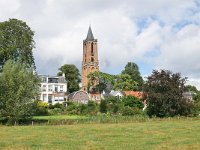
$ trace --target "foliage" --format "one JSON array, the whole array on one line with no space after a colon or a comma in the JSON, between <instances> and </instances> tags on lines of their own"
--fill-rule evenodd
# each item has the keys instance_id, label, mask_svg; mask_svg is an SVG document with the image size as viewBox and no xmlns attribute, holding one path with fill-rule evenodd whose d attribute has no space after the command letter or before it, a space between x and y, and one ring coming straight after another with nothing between
<instances>
[{"instance_id":1,"label":"foliage","mask_svg":"<svg viewBox=\"0 0 200 150\"><path fill-rule=\"evenodd\" d=\"M152 73L152 75L148 77L144 87L144 91L146 95L146 99L148 103L147 112L150 116L166 117L170 116L181 115L189 115L193 113L194 105L194 104L183 97L183 93L186 89L185 86L186 78L181 78L181 75L178 73L173 73L167 70L163 70L159 71L155 70Z\"/></svg>"},{"instance_id":2,"label":"foliage","mask_svg":"<svg viewBox=\"0 0 200 150\"><path fill-rule=\"evenodd\" d=\"M28 25L24 22L20 20L14 19L9 19L9 21L1 22L0 23L0 67L0 71L2 71L3 66L6 62L6 61L10 59L14 61L15 62L17 61L25 64L27 68L34 68L35 70L35 65L32 51L35 45L33 38L34 34L34 33Z\"/></svg>"},{"instance_id":3,"label":"foliage","mask_svg":"<svg viewBox=\"0 0 200 150\"><path fill-rule=\"evenodd\" d=\"M117 114L119 111L120 113L120 111L123 106L122 102L118 97L112 96L108 96L110 97L106 97L105 100L107 103L107 108L109 112L113 114Z\"/></svg>"},{"instance_id":4,"label":"foliage","mask_svg":"<svg viewBox=\"0 0 200 150\"><path fill-rule=\"evenodd\" d=\"M143 84L144 81L143 80L142 76L140 74L138 65L132 62L128 62L126 66L125 67L125 68L122 72L122 74L127 74L131 77L132 81L134 81L137 83L137 87L134 88L134 90L141 90L141 88Z\"/></svg>"},{"instance_id":5,"label":"foliage","mask_svg":"<svg viewBox=\"0 0 200 150\"><path fill-rule=\"evenodd\" d=\"M21 119L26 119L32 116L33 100L37 98L38 92L38 87L39 80L37 76L33 74L33 70L31 69L26 69L25 65L18 62L14 63L11 60L7 61L3 68L3 72L1 73L0 74L0 115L1 117L5 117L10 122L17 121Z\"/></svg>"},{"instance_id":6,"label":"foliage","mask_svg":"<svg viewBox=\"0 0 200 150\"><path fill-rule=\"evenodd\" d=\"M189 85L186 86L186 87L188 91L193 92L193 98L195 106L195 111L197 112L195 112L198 116L200 113L200 91L198 91L198 90L195 86Z\"/></svg>"},{"instance_id":7,"label":"foliage","mask_svg":"<svg viewBox=\"0 0 200 150\"><path fill-rule=\"evenodd\" d=\"M108 92L110 92L114 81L114 75L106 74L108 73L98 72L91 72L88 76L89 81L88 84L88 91L93 90L97 92L98 92L102 93L103 91ZM95 82L98 81L97 83ZM91 89L92 88L94 89Z\"/></svg>"},{"instance_id":8,"label":"foliage","mask_svg":"<svg viewBox=\"0 0 200 150\"><path fill-rule=\"evenodd\" d=\"M81 80L80 79L80 75L79 71L75 65L71 64L66 64L64 65L59 68L60 72L58 72L59 77L60 76L64 73L65 77L66 80L68 85L67 84L68 88L69 89L67 89L69 93L71 93L75 91L79 90L79 84Z\"/></svg>"},{"instance_id":9,"label":"foliage","mask_svg":"<svg viewBox=\"0 0 200 150\"><path fill-rule=\"evenodd\" d=\"M137 108L142 109L144 106L143 102L139 99L133 96L127 96L122 98L122 101L125 107L126 106L133 108Z\"/></svg>"},{"instance_id":10,"label":"foliage","mask_svg":"<svg viewBox=\"0 0 200 150\"><path fill-rule=\"evenodd\" d=\"M68 101L66 110L67 114L74 114L72 115L78 114L79 110L78 109L78 104L77 103L69 102Z\"/></svg>"},{"instance_id":11,"label":"foliage","mask_svg":"<svg viewBox=\"0 0 200 150\"><path fill-rule=\"evenodd\" d=\"M126 74L119 74L121 75L117 75L115 81L113 89L115 90L126 91L131 90L135 90L137 86L137 82L136 82L133 80L132 80L130 75Z\"/></svg>"},{"instance_id":12,"label":"foliage","mask_svg":"<svg viewBox=\"0 0 200 150\"><path fill-rule=\"evenodd\" d=\"M47 107L49 108L48 111L50 115L62 114L63 113L65 109L65 105L63 104L57 103L53 105L52 104Z\"/></svg>"},{"instance_id":13,"label":"foliage","mask_svg":"<svg viewBox=\"0 0 200 150\"><path fill-rule=\"evenodd\" d=\"M49 115L48 114L48 103L44 102L43 102L40 100L35 100L34 103L33 107L34 113L33 114L37 116Z\"/></svg>"},{"instance_id":14,"label":"foliage","mask_svg":"<svg viewBox=\"0 0 200 150\"><path fill-rule=\"evenodd\" d=\"M125 116L130 116L135 115L134 111L132 110L134 109L129 106L125 106L122 111L122 115Z\"/></svg>"},{"instance_id":15,"label":"foliage","mask_svg":"<svg viewBox=\"0 0 200 150\"><path fill-rule=\"evenodd\" d=\"M78 107L78 111L77 111L79 115L96 115L98 110L97 111L97 106L96 102L92 101L88 101L88 103L86 104L79 104Z\"/></svg>"},{"instance_id":16,"label":"foliage","mask_svg":"<svg viewBox=\"0 0 200 150\"><path fill-rule=\"evenodd\" d=\"M94 115L96 115L98 110L97 111L97 106L96 102L92 101L88 101L87 108L87 114Z\"/></svg>"},{"instance_id":17,"label":"foliage","mask_svg":"<svg viewBox=\"0 0 200 150\"><path fill-rule=\"evenodd\" d=\"M107 104L106 100L101 100L99 107L99 111L102 113L107 113Z\"/></svg>"},{"instance_id":18,"label":"foliage","mask_svg":"<svg viewBox=\"0 0 200 150\"><path fill-rule=\"evenodd\" d=\"M136 90L141 89L141 88L143 84L143 80L140 74L137 64L129 62L125 67L125 71L124 69L121 74L117 75L111 75L106 73L100 72L93 72L88 75L89 81L88 90L91 91L91 87L97 92L103 93L101 92L106 91L104 92L108 93L112 90L110 89L121 90Z\"/></svg>"},{"instance_id":19,"label":"foliage","mask_svg":"<svg viewBox=\"0 0 200 150\"><path fill-rule=\"evenodd\" d=\"M63 110L64 110L65 107L64 104L57 103L53 105L52 104L48 106L49 108L50 109L59 108Z\"/></svg>"},{"instance_id":20,"label":"foliage","mask_svg":"<svg viewBox=\"0 0 200 150\"><path fill-rule=\"evenodd\" d=\"M195 93L199 92L198 91L196 87L191 85L187 85L186 87L187 91L191 91Z\"/></svg>"}]
</instances>

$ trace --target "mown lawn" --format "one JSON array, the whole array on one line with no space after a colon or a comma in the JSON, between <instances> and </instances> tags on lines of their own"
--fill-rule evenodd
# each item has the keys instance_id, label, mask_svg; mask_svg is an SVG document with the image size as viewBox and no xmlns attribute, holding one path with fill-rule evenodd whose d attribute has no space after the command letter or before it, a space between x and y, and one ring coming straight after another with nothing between
<instances>
[{"instance_id":1,"label":"mown lawn","mask_svg":"<svg viewBox=\"0 0 200 150\"><path fill-rule=\"evenodd\" d=\"M166 120L158 121L160 120L153 121L130 123L106 124L79 124L58 126L14 126L10 127L6 126L0 126L0 149L12 149L16 150L31 149L44 149L48 150L50 149L54 150L59 149L68 150L74 150L78 149L83 150L93 149L110 150L114 150L119 149L128 150L137 149L135 150L145 149L149 150L154 149L158 150L163 149L176 149L180 150L191 149L200 149L200 120L189 120L185 119L175 120Z\"/></svg>"}]
</instances>

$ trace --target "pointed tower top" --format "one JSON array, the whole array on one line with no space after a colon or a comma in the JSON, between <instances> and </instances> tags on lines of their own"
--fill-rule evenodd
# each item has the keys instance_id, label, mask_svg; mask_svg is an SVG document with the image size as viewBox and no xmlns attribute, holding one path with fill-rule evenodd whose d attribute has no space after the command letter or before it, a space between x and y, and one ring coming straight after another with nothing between
<instances>
[{"instance_id":1,"label":"pointed tower top","mask_svg":"<svg viewBox=\"0 0 200 150\"><path fill-rule=\"evenodd\" d=\"M89 26L88 32L86 40L94 40L94 38L91 28L91 26Z\"/></svg>"}]
</instances>

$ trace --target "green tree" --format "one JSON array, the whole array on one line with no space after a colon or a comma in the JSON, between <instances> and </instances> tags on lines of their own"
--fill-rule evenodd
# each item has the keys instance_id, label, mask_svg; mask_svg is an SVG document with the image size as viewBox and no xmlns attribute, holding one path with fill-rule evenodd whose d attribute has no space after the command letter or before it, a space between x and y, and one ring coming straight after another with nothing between
<instances>
[{"instance_id":1,"label":"green tree","mask_svg":"<svg viewBox=\"0 0 200 150\"><path fill-rule=\"evenodd\" d=\"M118 97L114 96L109 96L105 98L105 100L107 103L107 110L110 112L115 114L118 113L123 106L122 107L122 102Z\"/></svg>"},{"instance_id":2,"label":"green tree","mask_svg":"<svg viewBox=\"0 0 200 150\"><path fill-rule=\"evenodd\" d=\"M0 71L2 71L3 66L6 62L6 61L10 59L14 61L14 62L18 61L25 64L27 68L34 68L35 70L35 66L34 59L32 51L35 46L35 43L33 39L34 33L28 25L24 22L20 20L14 19L9 19L9 21L1 22L0 25Z\"/></svg>"},{"instance_id":3,"label":"green tree","mask_svg":"<svg viewBox=\"0 0 200 150\"><path fill-rule=\"evenodd\" d=\"M96 102L92 101L88 101L87 108L88 113L87 111L87 113L91 115L96 115L97 111L97 106Z\"/></svg>"},{"instance_id":4,"label":"green tree","mask_svg":"<svg viewBox=\"0 0 200 150\"><path fill-rule=\"evenodd\" d=\"M117 75L115 81L113 88L113 89L123 91L131 90L135 90L137 87L137 82L136 82L133 80L132 80L130 75L126 74L119 74L121 75Z\"/></svg>"},{"instance_id":5,"label":"green tree","mask_svg":"<svg viewBox=\"0 0 200 150\"><path fill-rule=\"evenodd\" d=\"M59 68L60 72L58 72L58 76L59 74L60 76L64 73L65 74L65 78L67 82L68 88L68 92L71 93L75 91L79 90L79 84L81 80L80 79L80 75L79 71L75 65L71 64L66 64L64 65Z\"/></svg>"},{"instance_id":6,"label":"green tree","mask_svg":"<svg viewBox=\"0 0 200 150\"><path fill-rule=\"evenodd\" d=\"M88 91L91 87L97 92L98 92L102 93L103 91L108 92L110 92L114 81L114 75L106 74L108 73L98 72L91 72L88 76L89 81L88 84L88 89L89 87ZM96 85L94 86L93 87L95 81L98 81Z\"/></svg>"},{"instance_id":7,"label":"green tree","mask_svg":"<svg viewBox=\"0 0 200 150\"><path fill-rule=\"evenodd\" d=\"M129 107L142 109L144 106L143 102L139 99L133 96L127 96L122 98L122 103L123 101L124 106L129 106Z\"/></svg>"},{"instance_id":8,"label":"green tree","mask_svg":"<svg viewBox=\"0 0 200 150\"><path fill-rule=\"evenodd\" d=\"M186 78L181 78L181 77L180 73L173 73L170 71L166 70L156 71L158 70L153 70L152 75L148 77L146 82L144 86L144 90L146 97L145 95L148 104L147 111L147 113L151 116L156 115L154 116L163 117L179 115L189 115L193 113L194 108L194 104L183 97L183 91L184 93L186 89L185 86Z\"/></svg>"},{"instance_id":9,"label":"green tree","mask_svg":"<svg viewBox=\"0 0 200 150\"><path fill-rule=\"evenodd\" d=\"M195 93L198 93L198 91L196 87L191 85L187 85L186 88L187 90Z\"/></svg>"},{"instance_id":10,"label":"green tree","mask_svg":"<svg viewBox=\"0 0 200 150\"><path fill-rule=\"evenodd\" d=\"M2 74L1 72L0 75L0 117L1 117L8 120L8 122L12 123L21 119L26 119L32 116L33 101L38 95L39 80L37 76L33 73L33 69L27 69L25 65L18 62L14 62L10 60L8 61L7 61L3 68Z\"/></svg>"},{"instance_id":11,"label":"green tree","mask_svg":"<svg viewBox=\"0 0 200 150\"><path fill-rule=\"evenodd\" d=\"M122 74L128 74L131 78L133 81L137 82L138 86L137 84L137 89L134 90L140 90L143 84L143 82L144 82L142 77L139 71L139 69L138 65L132 62L128 62L126 66L125 67L125 68L122 72Z\"/></svg>"},{"instance_id":12,"label":"green tree","mask_svg":"<svg viewBox=\"0 0 200 150\"><path fill-rule=\"evenodd\" d=\"M196 114L200 114L200 91L198 91L198 90L195 86L189 85L186 86L186 87L188 91L193 92L193 98L195 106Z\"/></svg>"}]
</instances>

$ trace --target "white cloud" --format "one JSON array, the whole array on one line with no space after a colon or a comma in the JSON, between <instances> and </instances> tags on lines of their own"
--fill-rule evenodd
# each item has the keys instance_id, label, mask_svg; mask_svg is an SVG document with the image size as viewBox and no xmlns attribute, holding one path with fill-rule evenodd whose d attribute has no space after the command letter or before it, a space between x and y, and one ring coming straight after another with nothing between
<instances>
[{"instance_id":1,"label":"white cloud","mask_svg":"<svg viewBox=\"0 0 200 150\"><path fill-rule=\"evenodd\" d=\"M165 41L161 47L161 53L156 60L159 67L171 69L171 70L176 71L182 72L184 75L192 77L196 77L200 75L200 65L198 62L200 58L200 30L199 26L195 25L188 25L181 29L177 32L171 35L169 39Z\"/></svg>"},{"instance_id":2,"label":"white cloud","mask_svg":"<svg viewBox=\"0 0 200 150\"><path fill-rule=\"evenodd\" d=\"M191 77L194 81L200 80L200 65L198 62L200 59L200 10L197 0L154 0L150 1L144 0L126 0L122 1L110 0L86 0L82 1L66 0L16 0L9 1L5 0L0 0L0 22L15 17L24 20L35 32L36 49L34 53L38 70L39 73L50 74L56 74L57 68L66 63L75 63L80 69L82 58L82 42L86 35L89 24L92 24L93 33L99 42L99 57L102 71L113 73L119 73L128 61L142 61L148 63L156 68L164 68L172 70L176 72L180 72L185 76Z\"/></svg>"}]
</instances>

